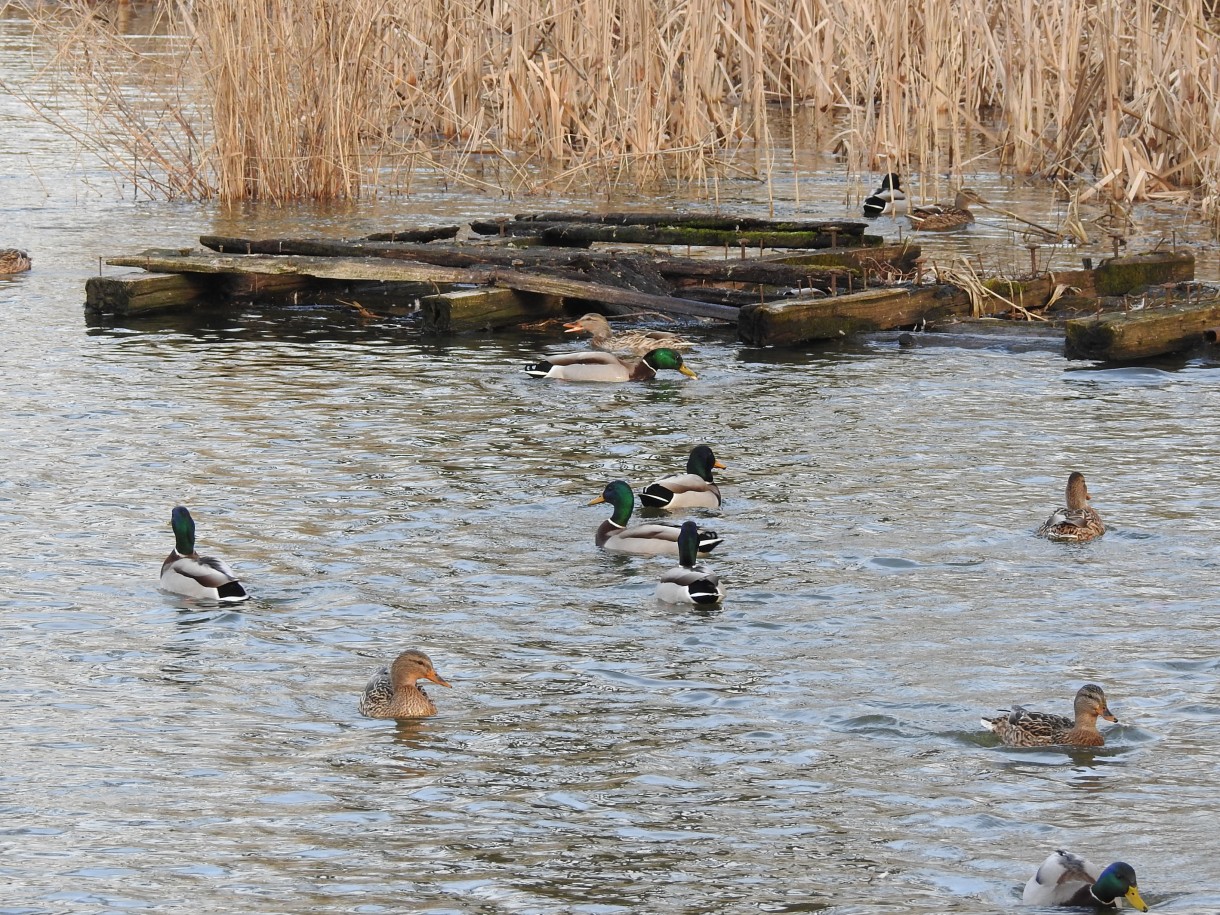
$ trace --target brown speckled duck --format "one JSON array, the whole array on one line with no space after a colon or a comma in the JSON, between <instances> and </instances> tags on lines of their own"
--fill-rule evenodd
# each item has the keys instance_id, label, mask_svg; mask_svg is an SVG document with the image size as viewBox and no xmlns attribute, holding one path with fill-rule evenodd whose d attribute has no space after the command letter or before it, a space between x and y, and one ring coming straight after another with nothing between
<instances>
[{"instance_id":1,"label":"brown speckled duck","mask_svg":"<svg viewBox=\"0 0 1220 915\"><path fill-rule=\"evenodd\" d=\"M33 263L26 252L13 248L8 249L0 249L0 275L10 275L30 270Z\"/></svg>"},{"instance_id":2,"label":"brown speckled duck","mask_svg":"<svg viewBox=\"0 0 1220 915\"><path fill-rule=\"evenodd\" d=\"M359 702L359 712L366 717L383 719L396 718L424 717L436 714L438 708L418 684L419 679L426 679L443 686L451 686L436 671L429 657L422 651L412 649L401 652L392 664L378 669L367 684Z\"/></svg>"},{"instance_id":3,"label":"brown speckled duck","mask_svg":"<svg viewBox=\"0 0 1220 915\"><path fill-rule=\"evenodd\" d=\"M1090 498L1084 476L1079 472L1072 472L1069 476L1066 488L1066 507L1058 510L1035 532L1038 536L1061 542L1087 542L1102 536L1106 529L1098 512L1087 504Z\"/></svg>"},{"instance_id":4,"label":"brown speckled duck","mask_svg":"<svg viewBox=\"0 0 1220 915\"><path fill-rule=\"evenodd\" d=\"M658 330L643 331L639 330L627 330L614 332L606 318L599 313L588 313L564 325L566 333L591 333L591 345L596 349L624 355L643 356L657 348L667 348L681 351L693 348L694 344L676 334Z\"/></svg>"},{"instance_id":5,"label":"brown speckled duck","mask_svg":"<svg viewBox=\"0 0 1220 915\"><path fill-rule=\"evenodd\" d=\"M962 188L957 193L952 205L936 204L912 208L908 215L913 228L920 231L950 231L964 227L976 221L974 215L969 209L970 203L987 204L986 200L971 188Z\"/></svg>"},{"instance_id":6,"label":"brown speckled duck","mask_svg":"<svg viewBox=\"0 0 1220 915\"><path fill-rule=\"evenodd\" d=\"M1016 747L1061 746L1102 746L1106 742L1097 727L1098 717L1117 723L1117 719L1110 711L1102 688L1096 684L1086 684L1077 692L1074 703L1074 719L1050 713L1028 711L1017 704L1006 714L992 719L982 718L983 726L998 735L1005 745Z\"/></svg>"}]
</instances>

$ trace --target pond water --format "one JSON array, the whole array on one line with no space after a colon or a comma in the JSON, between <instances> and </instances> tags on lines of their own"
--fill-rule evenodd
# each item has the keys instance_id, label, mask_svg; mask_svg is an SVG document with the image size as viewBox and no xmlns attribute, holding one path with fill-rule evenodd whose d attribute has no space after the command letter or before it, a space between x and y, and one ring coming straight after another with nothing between
<instances>
[{"instance_id":1,"label":"pond water","mask_svg":"<svg viewBox=\"0 0 1220 915\"><path fill-rule=\"evenodd\" d=\"M81 315L84 282L104 255L193 242L200 233L358 235L386 225L512 213L523 202L435 191L335 212L262 210L233 215L208 206L124 203L107 177L11 98L0 95L0 244L29 248L36 269L0 284L0 509L1 802L0 912L689 912L988 913L1014 905L1034 866L1056 847L1135 865L1145 899L1159 911L1220 912L1220 867L1212 851L1220 746L1217 433L1209 417L1220 392L1220 359L1206 352L1149 367L1103 368L1064 362L1054 340L923 335L917 348L900 351L891 335L799 351L754 350L695 327L697 381L674 376L643 385L578 386L529 379L520 367L562 341L525 332L428 340L395 323L360 324L339 312L261 310L88 329ZM605 507L585 505L614 477L640 484L678 468L700 440L725 461L723 509L694 513L726 538L710 559L729 589L723 608L694 610L656 604L654 582L673 561L601 554L591 540ZM1000 749L977 720L1016 701L1066 714L1077 687L1099 681L1120 721L1096 752ZM255 597L238 608L201 607L156 591L172 506L192 507L203 547L231 560ZM355 699L373 668L412 645L428 652L453 689L432 688L440 715L402 724L359 718ZM1033 538L1075 468L1083 471L1110 533L1090 546L1066 547ZM1007 227L987 223L935 247L946 256L1028 258ZM804 175L807 212L845 216L842 178L830 170ZM978 183L1013 209L1052 213L1048 194L980 171ZM24 23L0 19L0 80L29 68ZM1207 236L1180 213L1145 211L1149 233ZM765 213L765 190L749 186L734 206Z\"/></svg>"}]
</instances>

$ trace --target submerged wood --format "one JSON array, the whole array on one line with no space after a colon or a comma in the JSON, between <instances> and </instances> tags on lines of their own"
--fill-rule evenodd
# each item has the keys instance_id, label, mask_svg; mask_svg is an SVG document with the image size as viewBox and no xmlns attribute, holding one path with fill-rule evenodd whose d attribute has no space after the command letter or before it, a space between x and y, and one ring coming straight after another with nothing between
<instances>
[{"instance_id":1,"label":"submerged wood","mask_svg":"<svg viewBox=\"0 0 1220 915\"><path fill-rule=\"evenodd\" d=\"M877 289L815 300L799 299L745 306L741 309L737 334L744 343L757 346L790 345L815 340L837 339L847 335L915 325L923 321L934 321L971 312L970 298L965 291L945 285L891 289Z\"/></svg>"},{"instance_id":2,"label":"submerged wood","mask_svg":"<svg viewBox=\"0 0 1220 915\"><path fill-rule=\"evenodd\" d=\"M589 281L493 266L474 268L451 268L409 261L372 258L202 254L186 255L172 251L153 251L141 255L111 258L106 262L116 266L132 266L158 272L218 274L234 273L299 274L328 279L361 280L379 280L397 282L429 282L440 285L498 286L525 292L620 305L640 309L736 322L737 308L618 288ZM521 319L534 316L532 311Z\"/></svg>"},{"instance_id":3,"label":"submerged wood","mask_svg":"<svg viewBox=\"0 0 1220 915\"><path fill-rule=\"evenodd\" d=\"M85 309L86 313L98 315L112 315L118 317L149 313L203 304L219 298L219 285L213 278L177 273L134 273L121 276L96 276L87 278Z\"/></svg>"},{"instance_id":4,"label":"submerged wood","mask_svg":"<svg viewBox=\"0 0 1220 915\"><path fill-rule=\"evenodd\" d=\"M565 313L564 301L561 297L530 294L507 288L481 288L456 290L423 297L419 300L424 330L433 333L456 333L494 329L541 317L555 317Z\"/></svg>"},{"instance_id":5,"label":"submerged wood","mask_svg":"<svg viewBox=\"0 0 1220 915\"><path fill-rule=\"evenodd\" d=\"M1065 355L1071 359L1086 359L1106 361L1132 361L1191 349L1205 342L1207 331L1220 323L1220 299L1213 298L1202 302L1144 308L1127 312L1107 312L1092 317L1068 321L1066 326Z\"/></svg>"},{"instance_id":6,"label":"submerged wood","mask_svg":"<svg viewBox=\"0 0 1220 915\"><path fill-rule=\"evenodd\" d=\"M424 243L436 240L454 238L460 230L460 226L453 225L416 229L412 229L370 234L364 239L371 242L409 242Z\"/></svg>"}]
</instances>

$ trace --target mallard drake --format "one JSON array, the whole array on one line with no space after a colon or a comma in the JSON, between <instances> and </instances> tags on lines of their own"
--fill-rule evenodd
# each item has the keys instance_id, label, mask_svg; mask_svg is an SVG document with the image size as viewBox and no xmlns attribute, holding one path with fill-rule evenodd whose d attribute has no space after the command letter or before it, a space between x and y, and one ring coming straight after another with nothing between
<instances>
[{"instance_id":1,"label":"mallard drake","mask_svg":"<svg viewBox=\"0 0 1220 915\"><path fill-rule=\"evenodd\" d=\"M1061 746L1104 746L1104 737L1096 726L1098 717L1117 723L1118 719L1110 712L1103 689L1098 684L1086 684L1077 692L1074 702L1074 719L1050 713L1028 711L1023 706L1015 705L1004 715L989 719L982 719L983 726L997 734L1005 745L1016 747Z\"/></svg>"},{"instance_id":2,"label":"mallard drake","mask_svg":"<svg viewBox=\"0 0 1220 915\"><path fill-rule=\"evenodd\" d=\"M1036 531L1036 535L1060 542L1088 542L1105 534L1105 526L1098 512L1086 504L1090 499L1084 475L1079 472L1072 472L1069 476L1066 488L1066 507L1058 510Z\"/></svg>"},{"instance_id":3,"label":"mallard drake","mask_svg":"<svg viewBox=\"0 0 1220 915\"><path fill-rule=\"evenodd\" d=\"M598 350L641 357L658 348L667 348L675 350L689 350L695 345L677 334L659 330L626 330L615 333L605 317L597 313L588 313L564 325L566 333L591 333L591 345Z\"/></svg>"},{"instance_id":4,"label":"mallard drake","mask_svg":"<svg viewBox=\"0 0 1220 915\"><path fill-rule=\"evenodd\" d=\"M247 600L249 596L232 569L224 560L213 556L202 556L195 552L195 524L187 508L178 505L171 512L171 524L175 537L175 547L163 562L160 578L160 589L192 598L231 603Z\"/></svg>"},{"instance_id":5,"label":"mallard drake","mask_svg":"<svg viewBox=\"0 0 1220 915\"><path fill-rule=\"evenodd\" d=\"M688 603L702 605L716 604L723 600L725 592L717 574L697 563L697 554L700 547L700 532L696 522L687 520L680 528L677 542L679 565L664 574L657 585L656 596L659 600L669 603Z\"/></svg>"},{"instance_id":6,"label":"mallard drake","mask_svg":"<svg viewBox=\"0 0 1220 915\"><path fill-rule=\"evenodd\" d=\"M683 363L682 356L675 350L665 347L649 351L641 360L625 361L608 352L592 351L552 355L547 359L525 366L525 371L535 377L554 378L573 381L614 382L652 380L661 369L672 369L692 378L697 378L696 373Z\"/></svg>"},{"instance_id":7,"label":"mallard drake","mask_svg":"<svg viewBox=\"0 0 1220 915\"><path fill-rule=\"evenodd\" d=\"M952 205L936 204L912 208L909 214L909 219L914 229L922 231L948 231L960 228L975 222L974 214L968 208L970 203L985 204L989 203L971 188L962 188L957 193Z\"/></svg>"},{"instance_id":8,"label":"mallard drake","mask_svg":"<svg viewBox=\"0 0 1220 915\"><path fill-rule=\"evenodd\" d=\"M678 542L680 529L676 524L648 523L628 527L634 505L634 494L626 481L616 480L606 485L602 494L590 501L589 505L608 503L613 507L612 516L600 525L595 536L596 545L607 550L640 554L664 554L677 555L679 551ZM698 531L699 553L708 553L723 541L714 531Z\"/></svg>"},{"instance_id":9,"label":"mallard drake","mask_svg":"<svg viewBox=\"0 0 1220 915\"><path fill-rule=\"evenodd\" d=\"M701 444L692 449L689 455L684 474L671 475L649 485L640 494L641 504L647 507L674 509L692 507L718 507L723 502L719 488L713 481L712 472L713 468L725 469L725 465L716 459L712 450L707 444Z\"/></svg>"},{"instance_id":10,"label":"mallard drake","mask_svg":"<svg viewBox=\"0 0 1220 915\"><path fill-rule=\"evenodd\" d=\"M0 249L0 275L11 275L29 270L33 264L27 253L18 249L10 248L8 249Z\"/></svg>"},{"instance_id":11,"label":"mallard drake","mask_svg":"<svg viewBox=\"0 0 1220 915\"><path fill-rule=\"evenodd\" d=\"M1125 903L1143 912L1149 911L1139 892L1134 868L1123 862L1114 862L1103 870L1089 861L1063 850L1056 850L1041 864L1025 886L1022 899L1025 904L1041 906L1066 906L1086 908L1120 908Z\"/></svg>"},{"instance_id":12,"label":"mallard drake","mask_svg":"<svg viewBox=\"0 0 1220 915\"><path fill-rule=\"evenodd\" d=\"M891 172L884 176L878 189L865 199L863 203L863 215L868 218L874 218L884 215L893 215L905 209L907 204L906 194L901 187L899 175Z\"/></svg>"},{"instance_id":13,"label":"mallard drake","mask_svg":"<svg viewBox=\"0 0 1220 915\"><path fill-rule=\"evenodd\" d=\"M368 682L359 702L359 714L372 718L406 718L436 715L437 707L418 684L418 680L425 679L449 688L449 683L437 673L430 658L422 651L412 649L404 651L389 665L383 666L376 671Z\"/></svg>"}]
</instances>

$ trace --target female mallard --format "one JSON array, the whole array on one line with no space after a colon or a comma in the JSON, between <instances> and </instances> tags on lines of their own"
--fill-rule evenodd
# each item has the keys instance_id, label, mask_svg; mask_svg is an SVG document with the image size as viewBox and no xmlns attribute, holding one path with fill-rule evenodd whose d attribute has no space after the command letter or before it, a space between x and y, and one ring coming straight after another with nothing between
<instances>
[{"instance_id":1,"label":"female mallard","mask_svg":"<svg viewBox=\"0 0 1220 915\"><path fill-rule=\"evenodd\" d=\"M900 185L899 175L895 173L888 173L882 180L880 187L863 201L863 215L868 218L874 218L884 215L893 215L905 209L907 204L906 195Z\"/></svg>"},{"instance_id":2,"label":"female mallard","mask_svg":"<svg viewBox=\"0 0 1220 915\"><path fill-rule=\"evenodd\" d=\"M33 264L27 253L18 249L8 248L10 249L0 249L0 275L11 275L29 270Z\"/></svg>"},{"instance_id":3,"label":"female mallard","mask_svg":"<svg viewBox=\"0 0 1220 915\"><path fill-rule=\"evenodd\" d=\"M617 480L608 484L601 495L590 501L589 505L608 503L613 507L612 516L600 525L595 536L596 545L607 550L640 554L678 554L679 527L673 524L649 523L628 527L634 504L634 496L630 486L625 481ZM699 531L698 536L698 552L708 553L722 541L714 531Z\"/></svg>"},{"instance_id":4,"label":"female mallard","mask_svg":"<svg viewBox=\"0 0 1220 915\"><path fill-rule=\"evenodd\" d=\"M1117 723L1118 719L1109 710L1103 690L1098 684L1085 684L1077 693L1074 702L1074 719L1050 713L1028 711L1017 704L1005 715L990 719L982 719L983 726L997 734L1005 745L1016 747L1061 746L1103 746L1105 741L1097 726L1098 717Z\"/></svg>"},{"instance_id":5,"label":"female mallard","mask_svg":"<svg viewBox=\"0 0 1220 915\"><path fill-rule=\"evenodd\" d=\"M1072 472L1068 479L1066 490L1066 507L1056 511L1036 532L1038 536L1061 542L1088 542L1105 534L1105 526L1097 511L1086 504L1090 499L1084 476L1078 472Z\"/></svg>"},{"instance_id":6,"label":"female mallard","mask_svg":"<svg viewBox=\"0 0 1220 915\"><path fill-rule=\"evenodd\" d=\"M202 556L195 552L195 525L187 508L178 505L171 512L171 524L175 537L175 547L163 562L160 578L160 589L192 598L231 603L247 600L249 596L232 569L223 559L211 556Z\"/></svg>"},{"instance_id":7,"label":"female mallard","mask_svg":"<svg viewBox=\"0 0 1220 915\"><path fill-rule=\"evenodd\" d=\"M1056 850L1041 864L1025 886L1022 899L1025 904L1041 906L1067 906L1085 908L1120 908L1125 903L1143 912L1149 911L1141 897L1134 868L1123 862L1114 862L1103 870L1090 862L1063 850Z\"/></svg>"},{"instance_id":8,"label":"female mallard","mask_svg":"<svg viewBox=\"0 0 1220 915\"><path fill-rule=\"evenodd\" d=\"M725 592L717 574L697 563L697 554L700 547L700 532L695 521L686 521L681 526L678 537L679 566L668 571L661 577L656 590L656 597L663 602L708 605L722 602Z\"/></svg>"},{"instance_id":9,"label":"female mallard","mask_svg":"<svg viewBox=\"0 0 1220 915\"><path fill-rule=\"evenodd\" d=\"M670 332L657 330L646 331L628 330L615 333L605 317L597 313L588 313L564 325L566 333L586 332L592 335L591 345L598 350L641 357L658 348L667 348L675 350L686 350L695 346L692 342Z\"/></svg>"},{"instance_id":10,"label":"female mallard","mask_svg":"<svg viewBox=\"0 0 1220 915\"><path fill-rule=\"evenodd\" d=\"M692 378L697 378L696 373L683 363L682 357L675 349L662 347L648 352L641 360L628 362L608 352L592 351L552 355L546 360L525 366L525 371L532 376L578 381L613 382L652 380L661 369L672 369Z\"/></svg>"},{"instance_id":11,"label":"female mallard","mask_svg":"<svg viewBox=\"0 0 1220 915\"><path fill-rule=\"evenodd\" d=\"M970 203L985 204L989 203L971 188L962 188L957 193L952 205L936 204L913 208L908 215L913 228L922 231L948 231L964 227L974 222L974 215L968 208Z\"/></svg>"},{"instance_id":12,"label":"female mallard","mask_svg":"<svg viewBox=\"0 0 1220 915\"><path fill-rule=\"evenodd\" d=\"M691 450L686 467L686 473L673 475L657 481L645 488L639 495L643 506L669 509L693 507L720 507L722 500L719 488L713 481L712 472L713 468L725 469L725 465L717 461L709 445L701 444Z\"/></svg>"},{"instance_id":13,"label":"female mallard","mask_svg":"<svg viewBox=\"0 0 1220 915\"><path fill-rule=\"evenodd\" d=\"M406 718L436 715L437 707L418 684L419 679L426 679L446 687L451 687L436 671L430 659L424 652L412 649L404 651L389 665L380 667L368 682L359 702L359 712L368 718Z\"/></svg>"}]
</instances>

